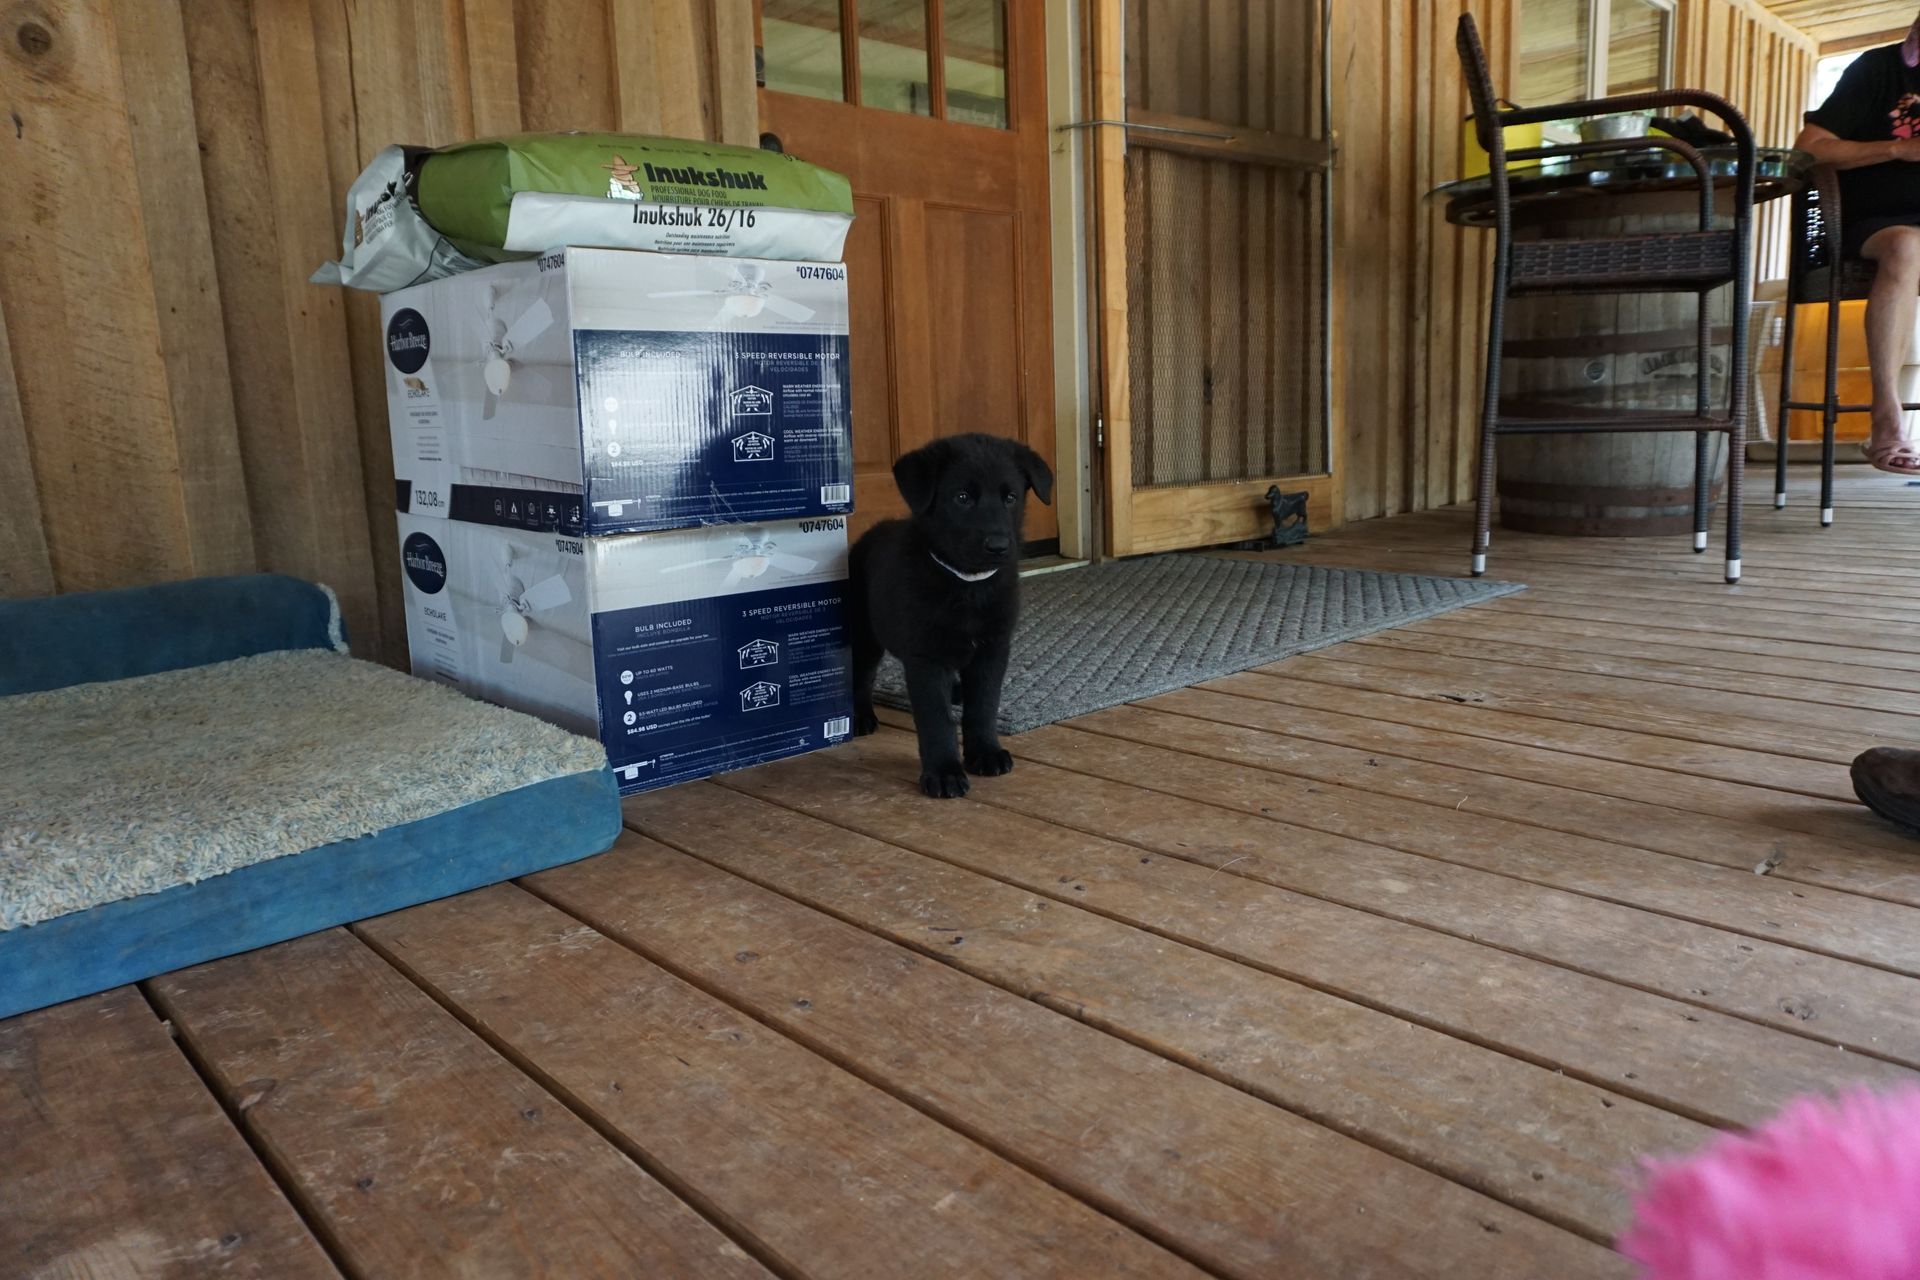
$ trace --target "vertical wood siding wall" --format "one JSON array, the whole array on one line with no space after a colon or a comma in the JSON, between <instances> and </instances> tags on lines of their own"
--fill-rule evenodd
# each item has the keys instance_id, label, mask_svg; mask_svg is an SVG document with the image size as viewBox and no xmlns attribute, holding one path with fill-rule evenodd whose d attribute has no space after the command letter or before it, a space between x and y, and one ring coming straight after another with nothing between
<instances>
[{"instance_id":1,"label":"vertical wood siding wall","mask_svg":"<svg viewBox=\"0 0 1920 1280\"><path fill-rule=\"evenodd\" d=\"M0 49L0 596L91 589L203 574L279 570L326 582L338 591L358 652L405 663L376 298L307 284L312 268L337 253L345 190L372 154L391 142L434 144L525 129L616 128L750 142L757 136L751 0L27 0L6 9Z\"/></svg>"},{"instance_id":2,"label":"vertical wood siding wall","mask_svg":"<svg viewBox=\"0 0 1920 1280\"><path fill-rule=\"evenodd\" d=\"M376 300L306 284L311 268L336 252L344 190L375 151L393 140L432 144L522 129L617 127L750 142L756 136L751 0L26 0L8 8L0 36L0 596L98 588L191 575L273 568L334 585L362 653L404 660ZM1332 7L1338 168L1339 349L1347 516L1360 518L1458 501L1468 494L1486 304L1487 236L1451 228L1422 193L1458 173L1465 100L1452 41L1459 12L1477 15L1504 84L1514 82L1517 0L1338 0ZM1789 142L1804 104L1815 48L1752 0L1680 0L1678 81L1726 93L1752 114L1765 142ZM1763 275L1781 260L1783 228L1771 213L1763 241Z\"/></svg>"}]
</instances>

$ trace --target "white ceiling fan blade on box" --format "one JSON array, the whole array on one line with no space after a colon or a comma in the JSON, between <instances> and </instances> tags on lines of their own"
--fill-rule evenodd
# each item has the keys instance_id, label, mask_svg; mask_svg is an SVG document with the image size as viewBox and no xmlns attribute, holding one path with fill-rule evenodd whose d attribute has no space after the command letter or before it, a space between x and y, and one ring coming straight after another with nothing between
<instances>
[{"instance_id":1,"label":"white ceiling fan blade on box","mask_svg":"<svg viewBox=\"0 0 1920 1280\"><path fill-rule=\"evenodd\" d=\"M525 611L536 612L563 607L572 601L571 590L564 574L555 574L527 588L518 599Z\"/></svg>"},{"instance_id":2,"label":"white ceiling fan blade on box","mask_svg":"<svg viewBox=\"0 0 1920 1280\"><path fill-rule=\"evenodd\" d=\"M762 301L767 309L784 318L796 322L803 322L811 319L816 314L813 309L787 299L769 293L762 296Z\"/></svg>"},{"instance_id":3,"label":"white ceiling fan blade on box","mask_svg":"<svg viewBox=\"0 0 1920 1280\"><path fill-rule=\"evenodd\" d=\"M513 320L504 330L503 343L509 351L525 346L546 332L555 323L555 316L551 306L544 297L539 297Z\"/></svg>"},{"instance_id":4,"label":"white ceiling fan blade on box","mask_svg":"<svg viewBox=\"0 0 1920 1280\"><path fill-rule=\"evenodd\" d=\"M711 565L725 563L734 558L729 556L723 556L704 559L664 568L660 572L667 574L683 572L701 568Z\"/></svg>"},{"instance_id":5,"label":"white ceiling fan blade on box","mask_svg":"<svg viewBox=\"0 0 1920 1280\"><path fill-rule=\"evenodd\" d=\"M787 573L804 574L813 571L816 567L816 561L789 554L775 552L767 556L773 566Z\"/></svg>"}]
</instances>

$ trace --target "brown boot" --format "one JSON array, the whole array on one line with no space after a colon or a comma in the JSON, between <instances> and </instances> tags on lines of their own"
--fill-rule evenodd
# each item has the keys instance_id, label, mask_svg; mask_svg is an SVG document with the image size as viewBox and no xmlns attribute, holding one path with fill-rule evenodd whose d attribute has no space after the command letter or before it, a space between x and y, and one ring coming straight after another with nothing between
<instances>
[{"instance_id":1,"label":"brown boot","mask_svg":"<svg viewBox=\"0 0 1920 1280\"><path fill-rule=\"evenodd\" d=\"M1875 747L1861 754L1852 764L1851 775L1856 794L1875 813L1913 834L1920 835L1920 750Z\"/></svg>"}]
</instances>

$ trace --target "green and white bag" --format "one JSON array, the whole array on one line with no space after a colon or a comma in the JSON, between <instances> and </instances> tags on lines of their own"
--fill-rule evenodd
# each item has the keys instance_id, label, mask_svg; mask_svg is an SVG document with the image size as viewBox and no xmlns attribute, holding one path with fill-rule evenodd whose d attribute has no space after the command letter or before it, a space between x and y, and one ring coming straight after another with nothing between
<instances>
[{"instance_id":1,"label":"green and white bag","mask_svg":"<svg viewBox=\"0 0 1920 1280\"><path fill-rule=\"evenodd\" d=\"M852 220L852 193L846 177L783 155L747 147L625 134L531 134L465 143L439 150L391 147L377 156L348 193L348 226L340 262L323 265L312 280L384 292L481 266L569 245L811 261L838 261Z\"/></svg>"}]
</instances>

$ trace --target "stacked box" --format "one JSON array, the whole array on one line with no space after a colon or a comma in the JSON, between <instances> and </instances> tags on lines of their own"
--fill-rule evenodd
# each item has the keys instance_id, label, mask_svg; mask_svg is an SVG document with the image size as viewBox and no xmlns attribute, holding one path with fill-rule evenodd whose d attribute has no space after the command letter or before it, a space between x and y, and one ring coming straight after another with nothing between
<instances>
[{"instance_id":1,"label":"stacked box","mask_svg":"<svg viewBox=\"0 0 1920 1280\"><path fill-rule=\"evenodd\" d=\"M601 738L626 791L683 781L810 750L850 732L850 687L842 613L852 488L844 266L570 248L533 260L475 271L385 295L383 313L410 653L414 672Z\"/></svg>"}]
</instances>

